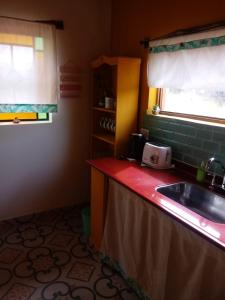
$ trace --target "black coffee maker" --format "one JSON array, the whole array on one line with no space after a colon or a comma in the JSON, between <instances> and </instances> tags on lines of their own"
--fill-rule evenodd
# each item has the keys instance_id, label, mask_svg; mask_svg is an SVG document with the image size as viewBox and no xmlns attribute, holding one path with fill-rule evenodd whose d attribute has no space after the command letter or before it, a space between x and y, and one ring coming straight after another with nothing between
<instances>
[{"instance_id":1,"label":"black coffee maker","mask_svg":"<svg viewBox=\"0 0 225 300\"><path fill-rule=\"evenodd\" d=\"M132 133L130 136L129 145L129 149L127 158L129 159L133 159L139 161L143 160L142 159L143 149L146 142L146 140L142 133Z\"/></svg>"}]
</instances>

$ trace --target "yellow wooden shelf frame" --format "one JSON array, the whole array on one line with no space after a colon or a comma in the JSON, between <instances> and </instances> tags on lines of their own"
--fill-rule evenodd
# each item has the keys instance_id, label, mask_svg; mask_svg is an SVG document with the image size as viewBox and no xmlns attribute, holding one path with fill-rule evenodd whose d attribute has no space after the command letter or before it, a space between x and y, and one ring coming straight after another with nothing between
<instances>
[{"instance_id":1,"label":"yellow wooden shelf frame","mask_svg":"<svg viewBox=\"0 0 225 300\"><path fill-rule=\"evenodd\" d=\"M103 76L105 71L106 78L111 71L112 79L111 85L113 97L116 99L116 106L113 110L97 107L97 97L94 96L92 110L92 118L93 122L92 133L92 137L109 144L113 146L113 154L116 158L128 152L129 138L131 133L137 130L138 99L139 86L140 68L141 58L119 57L110 57L102 56L91 63L93 69L93 73L100 71L97 69L103 66L102 70ZM108 114L109 113L113 114L113 119L115 116L115 121L116 127L114 136L105 134L98 133L99 122L98 118ZM92 151L92 159L93 158L98 157L96 152ZM102 65L107 65L112 68L106 68ZM92 142L92 150L94 149Z\"/></svg>"}]
</instances>

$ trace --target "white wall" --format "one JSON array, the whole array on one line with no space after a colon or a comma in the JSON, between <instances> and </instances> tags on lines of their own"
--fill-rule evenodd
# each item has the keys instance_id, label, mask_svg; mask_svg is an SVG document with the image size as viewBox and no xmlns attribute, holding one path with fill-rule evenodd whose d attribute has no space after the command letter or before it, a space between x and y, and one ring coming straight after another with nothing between
<instances>
[{"instance_id":1,"label":"white wall","mask_svg":"<svg viewBox=\"0 0 225 300\"><path fill-rule=\"evenodd\" d=\"M82 85L83 86L81 99L68 99L60 100L59 107L59 113L53 116L53 124L7 126L0 126L0 219L6 219L52 208L87 201L89 196L89 170L85 162L89 154L89 136L91 95L90 80L90 61L103 53L109 53L110 45L110 0L67 0L61 1L41 0L37 1L31 0L0 0L0 15L31 19L64 19L65 30L57 32L57 42L59 65L71 60L82 67L83 73Z\"/></svg>"}]
</instances>

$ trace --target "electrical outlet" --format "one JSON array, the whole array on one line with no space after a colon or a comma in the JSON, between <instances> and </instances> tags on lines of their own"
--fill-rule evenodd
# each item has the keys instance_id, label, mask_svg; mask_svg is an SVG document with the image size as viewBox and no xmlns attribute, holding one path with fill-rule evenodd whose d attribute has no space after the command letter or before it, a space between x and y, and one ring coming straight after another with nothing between
<instances>
[{"instance_id":1,"label":"electrical outlet","mask_svg":"<svg viewBox=\"0 0 225 300\"><path fill-rule=\"evenodd\" d=\"M148 140L149 138L149 129L143 128L141 128L140 131L140 133L142 133L144 137Z\"/></svg>"}]
</instances>

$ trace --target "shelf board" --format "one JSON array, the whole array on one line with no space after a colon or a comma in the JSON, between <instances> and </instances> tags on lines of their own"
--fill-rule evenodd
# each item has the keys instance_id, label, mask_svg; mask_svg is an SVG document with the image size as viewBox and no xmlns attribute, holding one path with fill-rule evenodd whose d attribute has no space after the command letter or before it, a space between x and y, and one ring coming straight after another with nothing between
<instances>
[{"instance_id":1,"label":"shelf board","mask_svg":"<svg viewBox=\"0 0 225 300\"><path fill-rule=\"evenodd\" d=\"M111 113L115 114L117 112L114 110L104 108L98 107L94 106L96 107L92 107L92 109L98 111Z\"/></svg>"},{"instance_id":2,"label":"shelf board","mask_svg":"<svg viewBox=\"0 0 225 300\"><path fill-rule=\"evenodd\" d=\"M92 138L93 137L100 140L112 145L116 144L115 143L115 137L109 134L92 134Z\"/></svg>"}]
</instances>

